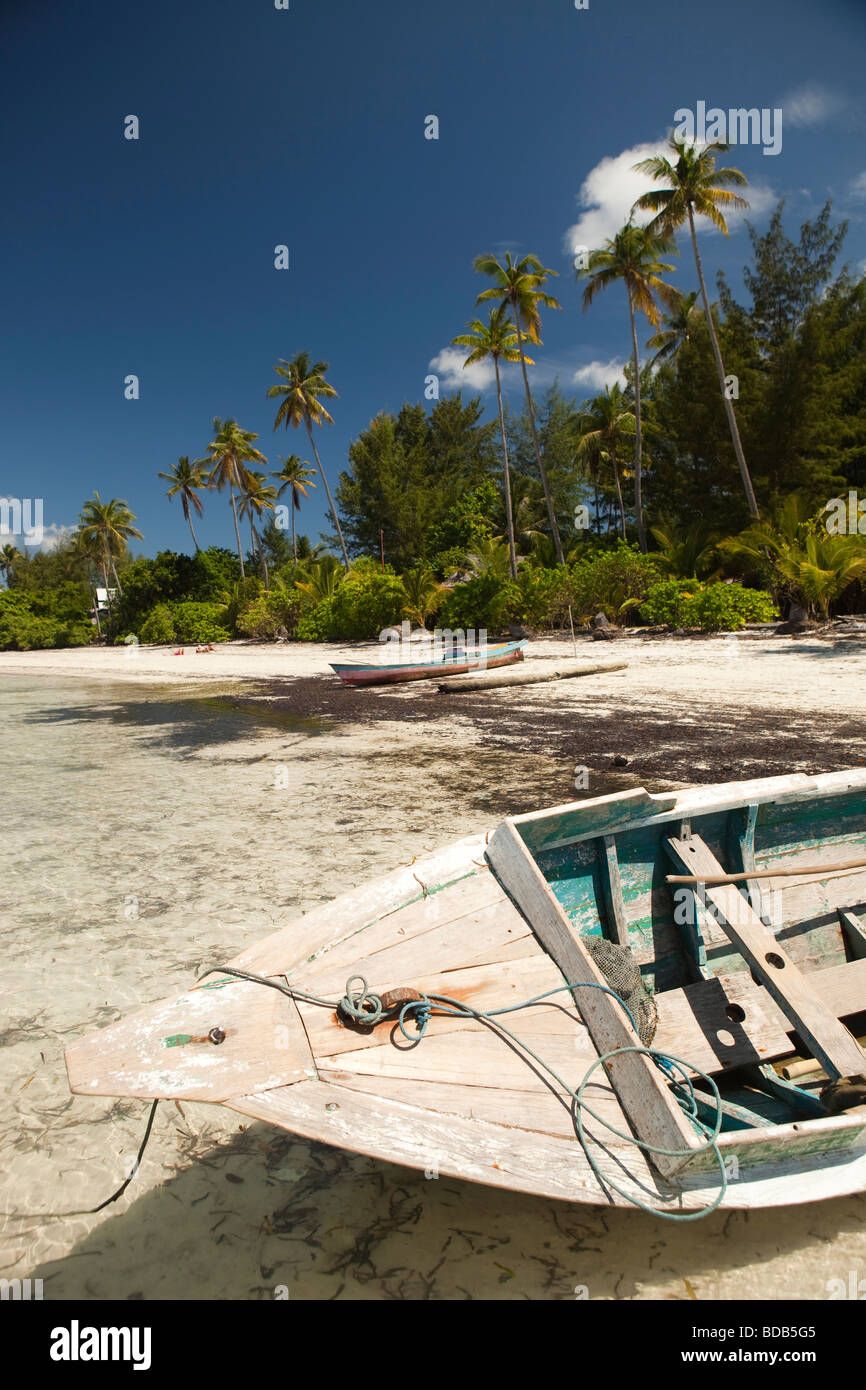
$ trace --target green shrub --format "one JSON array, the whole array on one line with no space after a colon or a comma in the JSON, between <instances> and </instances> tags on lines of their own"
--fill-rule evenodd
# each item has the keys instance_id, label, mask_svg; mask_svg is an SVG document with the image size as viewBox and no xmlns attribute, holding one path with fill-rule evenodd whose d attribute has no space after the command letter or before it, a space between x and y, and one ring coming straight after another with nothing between
<instances>
[{"instance_id":1,"label":"green shrub","mask_svg":"<svg viewBox=\"0 0 866 1390\"><path fill-rule=\"evenodd\" d=\"M322 599L318 603L304 608L301 612L298 620L296 632L297 640L309 642L328 640L334 624L332 609L334 599L332 597Z\"/></svg>"},{"instance_id":2,"label":"green shrub","mask_svg":"<svg viewBox=\"0 0 866 1390\"><path fill-rule=\"evenodd\" d=\"M451 590L438 616L437 623L439 627L452 629L483 629L490 633L500 632L506 624L511 582L488 572L477 576Z\"/></svg>"},{"instance_id":3,"label":"green shrub","mask_svg":"<svg viewBox=\"0 0 866 1390\"><path fill-rule=\"evenodd\" d=\"M610 621L620 621L645 598L649 590L659 579L659 571L654 557L641 554L638 547L620 540L615 549L599 552L590 557L579 559L572 567L570 573L570 595L575 616L584 620L592 617L597 611L604 611Z\"/></svg>"},{"instance_id":4,"label":"green shrub","mask_svg":"<svg viewBox=\"0 0 866 1390\"><path fill-rule=\"evenodd\" d=\"M235 626L238 634L259 640L273 640L284 626L290 636L295 635L301 608L301 597L298 593L291 594L281 590L275 590L257 596L238 612Z\"/></svg>"},{"instance_id":5,"label":"green shrub","mask_svg":"<svg viewBox=\"0 0 866 1390\"><path fill-rule=\"evenodd\" d=\"M192 556L170 551L160 551L154 560L140 557L125 567L122 572L123 592L115 605L116 629L124 633L139 632L142 624L157 605L187 602L212 603L219 601L238 582L239 568L237 555L218 547L211 547Z\"/></svg>"},{"instance_id":6,"label":"green shrub","mask_svg":"<svg viewBox=\"0 0 866 1390\"><path fill-rule=\"evenodd\" d=\"M84 603L75 585L61 586L58 590L6 591L0 592L0 649L24 650L56 648L85 645L93 640L95 630L83 610Z\"/></svg>"},{"instance_id":7,"label":"green shrub","mask_svg":"<svg viewBox=\"0 0 866 1390\"><path fill-rule=\"evenodd\" d=\"M536 628L557 623L560 615L560 600L568 572L558 568L544 568L536 565L520 564L517 580L508 582L506 616L509 621Z\"/></svg>"},{"instance_id":8,"label":"green shrub","mask_svg":"<svg viewBox=\"0 0 866 1390\"><path fill-rule=\"evenodd\" d=\"M224 642L230 640L232 635L229 629L224 625L226 606L217 603L180 602L170 605L174 622L175 640L186 643Z\"/></svg>"},{"instance_id":9,"label":"green shrub","mask_svg":"<svg viewBox=\"0 0 866 1390\"><path fill-rule=\"evenodd\" d=\"M696 581L689 581L678 579L667 579L651 586L639 610L642 619L652 625L665 625L682 626L685 598L696 588Z\"/></svg>"},{"instance_id":10,"label":"green shrub","mask_svg":"<svg viewBox=\"0 0 866 1390\"><path fill-rule=\"evenodd\" d=\"M173 617L170 607L166 604L158 604L148 615L140 627L139 636L141 642L150 645L170 643L174 641L174 624Z\"/></svg>"},{"instance_id":11,"label":"green shrub","mask_svg":"<svg viewBox=\"0 0 866 1390\"><path fill-rule=\"evenodd\" d=\"M668 580L652 586L640 608L640 615L648 623L670 624L684 628L698 628L705 631L720 630L735 631L743 628L746 623L770 621L779 615L771 595L761 590L745 588L737 584L716 582L707 584L678 580Z\"/></svg>"},{"instance_id":12,"label":"green shrub","mask_svg":"<svg viewBox=\"0 0 866 1390\"><path fill-rule=\"evenodd\" d=\"M181 602L172 604L157 604L142 623L138 634L141 642L147 644L161 644L174 642L191 643L223 642L230 640L232 634L225 624L225 607L218 603Z\"/></svg>"},{"instance_id":13,"label":"green shrub","mask_svg":"<svg viewBox=\"0 0 866 1390\"><path fill-rule=\"evenodd\" d=\"M371 560L364 559L356 561L338 586L330 602L331 629L327 636L341 641L376 637L385 628L399 624L407 598L401 579L388 568L383 572L378 564Z\"/></svg>"}]
</instances>

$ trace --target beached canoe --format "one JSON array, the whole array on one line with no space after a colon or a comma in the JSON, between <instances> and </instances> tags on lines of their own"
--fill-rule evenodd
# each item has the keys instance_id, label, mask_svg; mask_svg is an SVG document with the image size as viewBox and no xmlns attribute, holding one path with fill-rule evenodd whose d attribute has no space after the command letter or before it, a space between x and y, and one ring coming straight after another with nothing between
<instances>
[{"instance_id":1,"label":"beached canoe","mask_svg":"<svg viewBox=\"0 0 866 1390\"><path fill-rule=\"evenodd\" d=\"M507 643L491 644L484 648L449 651L421 662L380 665L356 663L332 664L332 668L344 684L355 686L388 684L457 675L488 670L522 661L525 641Z\"/></svg>"},{"instance_id":2,"label":"beached canoe","mask_svg":"<svg viewBox=\"0 0 866 1390\"><path fill-rule=\"evenodd\" d=\"M574 1202L646 1205L687 1216L714 1204L746 1208L816 1200L866 1190L865 1057L857 1040L866 1027L866 769L810 777L800 774L651 795L639 789L507 819L492 832L462 840L313 910L203 978L186 992L82 1038L66 1051L71 1089L85 1095L208 1100L302 1136L425 1171Z\"/></svg>"}]
</instances>

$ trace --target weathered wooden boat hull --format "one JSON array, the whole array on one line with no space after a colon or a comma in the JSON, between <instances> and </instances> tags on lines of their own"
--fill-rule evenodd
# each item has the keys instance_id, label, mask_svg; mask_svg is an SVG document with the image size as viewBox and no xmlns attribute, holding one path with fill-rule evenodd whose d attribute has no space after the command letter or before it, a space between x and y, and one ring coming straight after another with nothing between
<instances>
[{"instance_id":1,"label":"weathered wooden boat hull","mask_svg":"<svg viewBox=\"0 0 866 1390\"><path fill-rule=\"evenodd\" d=\"M729 1179L723 1206L741 1208L812 1201L866 1190L866 1113L822 1114L817 1089L800 1088L796 1114L780 1081L781 1097L755 1088L770 1063L803 1051L786 1014L754 976L728 935L708 917L679 926L662 846L686 830L712 847L729 871L810 865L810 873L760 881L780 916L773 940L805 975L822 1008L857 1030L857 1016L866 1011L866 930L858 946L857 925L866 897L866 867L833 875L832 865L866 855L866 771L699 787L657 796L638 790L506 821L507 835L520 839L577 939L626 937L658 1002L659 1027L653 1046L715 1076L730 1111L718 1143ZM631 1198L687 1212L705 1207L719 1191L718 1157L699 1152L665 1178L634 1144L608 1136L596 1152L601 1181L576 1137L567 1090L529 1065L525 1056L473 1019L434 1016L422 1041L410 1047L387 1019L368 1031L345 1027L330 1009L217 973L178 998L165 1001L73 1044L66 1054L71 1090L84 1094L206 1099L309 1138L426 1171L573 1202L623 1205ZM500 880L502 826L495 834L470 837L329 902L240 954L230 965L322 998L340 999L350 975L363 975L376 993L406 986L455 998L480 1011L500 1008L563 986L563 972ZM508 1017L511 1030L575 1089L599 1054L590 1031L567 991ZM626 1134L635 1127L619 1091L599 1069L591 1086L593 1108ZM206 1041L214 1027L226 1035L218 1047Z\"/></svg>"},{"instance_id":2,"label":"weathered wooden boat hull","mask_svg":"<svg viewBox=\"0 0 866 1390\"><path fill-rule=\"evenodd\" d=\"M365 686L397 683L461 675L482 670L488 670L517 663L523 659L523 649L526 641L489 646L484 653L475 652L457 653L442 660L422 663L406 663L388 666L357 664L332 664L332 668L344 684L352 686Z\"/></svg>"}]
</instances>

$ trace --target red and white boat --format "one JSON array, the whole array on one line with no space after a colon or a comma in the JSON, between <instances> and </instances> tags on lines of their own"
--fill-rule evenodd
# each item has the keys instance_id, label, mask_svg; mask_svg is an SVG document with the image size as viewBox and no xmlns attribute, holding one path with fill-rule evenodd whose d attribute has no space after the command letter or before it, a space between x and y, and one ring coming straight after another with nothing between
<instances>
[{"instance_id":1,"label":"red and white boat","mask_svg":"<svg viewBox=\"0 0 866 1390\"><path fill-rule=\"evenodd\" d=\"M526 640L491 645L475 649L443 650L422 662L385 665L358 663L332 664L332 668L343 683L352 686L387 684L436 678L495 668L522 661Z\"/></svg>"}]
</instances>

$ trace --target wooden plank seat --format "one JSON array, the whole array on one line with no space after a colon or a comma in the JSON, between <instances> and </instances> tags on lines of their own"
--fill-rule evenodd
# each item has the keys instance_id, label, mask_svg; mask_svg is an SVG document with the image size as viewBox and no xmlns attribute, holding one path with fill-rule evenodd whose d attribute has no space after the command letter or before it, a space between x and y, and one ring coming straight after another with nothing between
<instances>
[{"instance_id":1,"label":"wooden plank seat","mask_svg":"<svg viewBox=\"0 0 866 1390\"><path fill-rule=\"evenodd\" d=\"M866 1068L866 1057L856 1040L840 1021L834 1009L828 1007L812 983L815 977L801 972L734 885L729 882L714 883L713 879L725 879L725 870L699 835L686 839L670 838L665 841L669 856L685 874L694 875L705 884L705 896L715 909L724 930L790 1023L831 1077L838 1078L861 1074Z\"/></svg>"}]
</instances>

